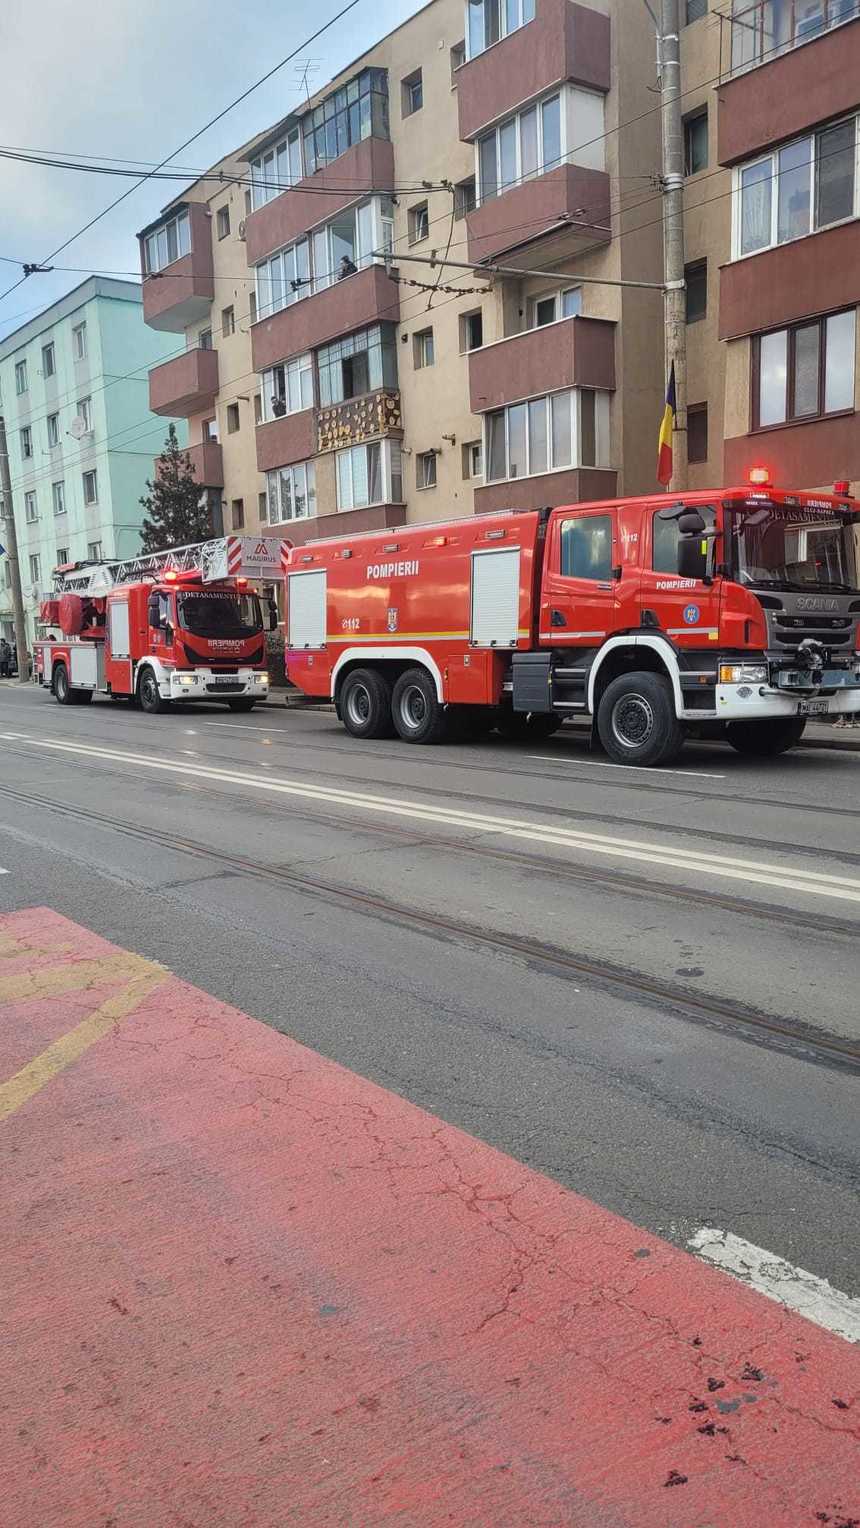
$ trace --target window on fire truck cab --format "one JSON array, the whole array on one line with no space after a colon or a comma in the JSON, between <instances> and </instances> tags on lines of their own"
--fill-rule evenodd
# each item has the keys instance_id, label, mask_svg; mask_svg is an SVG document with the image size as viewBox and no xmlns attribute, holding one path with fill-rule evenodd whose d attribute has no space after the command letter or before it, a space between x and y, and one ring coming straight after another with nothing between
<instances>
[{"instance_id":1,"label":"window on fire truck cab","mask_svg":"<svg viewBox=\"0 0 860 1528\"><path fill-rule=\"evenodd\" d=\"M666 574L679 574L679 549L681 538L677 519L662 519L656 512L652 518L652 549L651 566L653 571ZM714 544L712 539L707 542L707 550L701 557L701 572L688 572L689 562L685 563L684 576L702 578L707 574L710 549ZM710 506L696 504L693 508L701 515L708 530L715 526L715 510Z\"/></svg>"},{"instance_id":2,"label":"window on fire truck cab","mask_svg":"<svg viewBox=\"0 0 860 1528\"><path fill-rule=\"evenodd\" d=\"M150 624L155 629L165 630L172 622L170 600L169 594L159 591L153 598L152 602L148 607L151 612L152 606L157 600L157 614L158 624L156 628L151 620Z\"/></svg>"},{"instance_id":3,"label":"window on fire truck cab","mask_svg":"<svg viewBox=\"0 0 860 1528\"><path fill-rule=\"evenodd\" d=\"M177 596L178 616L181 627L193 635L204 638L242 640L255 635L263 629L262 617L258 597L253 594L235 594L225 591L208 590L204 593L180 591Z\"/></svg>"},{"instance_id":4,"label":"window on fire truck cab","mask_svg":"<svg viewBox=\"0 0 860 1528\"><path fill-rule=\"evenodd\" d=\"M561 529L561 572L563 576L597 580L610 580L612 564L612 516L588 515L562 521Z\"/></svg>"}]
</instances>

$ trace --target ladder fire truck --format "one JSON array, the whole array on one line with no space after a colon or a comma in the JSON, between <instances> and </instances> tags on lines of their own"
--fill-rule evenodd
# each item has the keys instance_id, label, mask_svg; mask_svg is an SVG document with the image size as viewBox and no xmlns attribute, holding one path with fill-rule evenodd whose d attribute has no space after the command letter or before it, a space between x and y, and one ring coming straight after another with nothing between
<instances>
[{"instance_id":1,"label":"ladder fire truck","mask_svg":"<svg viewBox=\"0 0 860 1528\"><path fill-rule=\"evenodd\" d=\"M130 701L149 713L163 712L175 702L222 699L233 710L250 711L256 700L266 698L269 684L263 614L253 583L270 584L267 627L273 631L279 622L271 588L287 564L290 542L279 539L229 536L194 545L120 561L73 562L54 569L52 593L41 602L40 620L48 635L34 644L34 681L51 691L60 705L89 703L95 693Z\"/></svg>"},{"instance_id":2,"label":"ladder fire truck","mask_svg":"<svg viewBox=\"0 0 860 1528\"><path fill-rule=\"evenodd\" d=\"M434 743L466 729L496 729L509 737L547 737L568 717L587 716L612 761L642 766L669 762L689 735L722 737L743 753L776 756L799 741L808 717L860 711L860 586L857 573L860 517L844 483L831 495L777 490L764 469L756 469L746 487L579 504L543 510L512 510L315 542L293 551L287 571L286 654L287 678L309 697L333 699L346 730L359 739L392 736L414 743Z\"/></svg>"}]
</instances>

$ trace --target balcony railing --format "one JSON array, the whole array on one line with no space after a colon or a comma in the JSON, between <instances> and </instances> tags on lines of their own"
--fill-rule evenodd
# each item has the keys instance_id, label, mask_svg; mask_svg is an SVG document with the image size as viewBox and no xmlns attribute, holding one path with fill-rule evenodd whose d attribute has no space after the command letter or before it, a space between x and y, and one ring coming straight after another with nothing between
<instances>
[{"instance_id":1,"label":"balcony railing","mask_svg":"<svg viewBox=\"0 0 860 1528\"><path fill-rule=\"evenodd\" d=\"M768 62L860 16L860 0L735 0L732 16L720 16L721 41L720 46L721 73L733 76Z\"/></svg>"}]
</instances>

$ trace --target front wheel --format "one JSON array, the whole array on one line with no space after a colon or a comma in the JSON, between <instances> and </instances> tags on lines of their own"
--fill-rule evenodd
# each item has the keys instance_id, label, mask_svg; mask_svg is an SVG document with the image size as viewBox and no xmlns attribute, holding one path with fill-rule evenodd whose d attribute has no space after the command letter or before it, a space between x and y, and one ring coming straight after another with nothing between
<instances>
[{"instance_id":1,"label":"front wheel","mask_svg":"<svg viewBox=\"0 0 860 1528\"><path fill-rule=\"evenodd\" d=\"M726 730L726 739L735 750L744 755L762 757L773 757L788 751L800 741L806 727L806 719L802 717L789 717L770 720L738 721L728 723Z\"/></svg>"},{"instance_id":2,"label":"front wheel","mask_svg":"<svg viewBox=\"0 0 860 1528\"><path fill-rule=\"evenodd\" d=\"M140 706L143 711L148 714L158 714L169 710L170 702L161 697L156 677L152 669L147 668L142 673L138 682L137 693Z\"/></svg>"},{"instance_id":3,"label":"front wheel","mask_svg":"<svg viewBox=\"0 0 860 1528\"><path fill-rule=\"evenodd\" d=\"M227 701L229 710L232 712L247 713L252 711L254 707L255 701L253 697L237 697Z\"/></svg>"},{"instance_id":4,"label":"front wheel","mask_svg":"<svg viewBox=\"0 0 860 1528\"><path fill-rule=\"evenodd\" d=\"M339 696L339 712L345 728L351 736L366 740L390 738L394 733L392 714L392 693L390 683L377 669L354 669L345 677Z\"/></svg>"},{"instance_id":5,"label":"front wheel","mask_svg":"<svg viewBox=\"0 0 860 1528\"><path fill-rule=\"evenodd\" d=\"M445 707L438 701L434 681L426 669L415 667L403 673L395 684L392 700L392 715L398 735L406 742L420 744L431 744L443 742L448 732L449 722Z\"/></svg>"},{"instance_id":6,"label":"front wheel","mask_svg":"<svg viewBox=\"0 0 860 1528\"><path fill-rule=\"evenodd\" d=\"M683 743L684 733L675 713L673 693L668 678L646 671L621 675L608 685L599 702L597 713L597 728L601 743L610 759L617 763L650 767L668 763L678 755Z\"/></svg>"}]
</instances>

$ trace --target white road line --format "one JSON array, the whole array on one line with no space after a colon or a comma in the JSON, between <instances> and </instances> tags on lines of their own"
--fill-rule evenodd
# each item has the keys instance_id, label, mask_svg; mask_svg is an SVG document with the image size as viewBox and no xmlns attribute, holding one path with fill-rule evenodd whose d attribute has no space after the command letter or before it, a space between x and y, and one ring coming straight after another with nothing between
<instances>
[{"instance_id":1,"label":"white road line","mask_svg":"<svg viewBox=\"0 0 860 1528\"><path fill-rule=\"evenodd\" d=\"M238 724L207 722L202 725L210 727L216 727L220 729L237 730L245 732L269 733L272 729L268 727L261 727Z\"/></svg>"},{"instance_id":2,"label":"white road line","mask_svg":"<svg viewBox=\"0 0 860 1528\"><path fill-rule=\"evenodd\" d=\"M702 1258L765 1295L853 1343L860 1343L860 1299L852 1298L831 1286L828 1282L731 1233L717 1228L703 1227L688 1240L688 1248Z\"/></svg>"},{"instance_id":3,"label":"white road line","mask_svg":"<svg viewBox=\"0 0 860 1528\"><path fill-rule=\"evenodd\" d=\"M0 875L5 875L9 874L9 871L1 867L0 868Z\"/></svg>"},{"instance_id":4,"label":"white road line","mask_svg":"<svg viewBox=\"0 0 860 1528\"><path fill-rule=\"evenodd\" d=\"M528 755L531 760L559 763L579 767L595 767L612 768L642 772L652 772L662 775L668 774L699 778L726 779L726 774L646 766L637 766L562 756L544 756Z\"/></svg>"},{"instance_id":5,"label":"white road line","mask_svg":"<svg viewBox=\"0 0 860 1528\"><path fill-rule=\"evenodd\" d=\"M710 849L695 850L567 828L548 821L500 817L477 811L465 811L418 801L312 784L282 776L265 775L182 762L176 757L166 758L7 732L0 738L71 757L96 759L127 765L140 776L146 770L235 785L246 790L264 791L419 822L430 822L462 830L548 844L566 849L651 864L656 867L735 880L790 891L860 903L860 879L722 855Z\"/></svg>"}]
</instances>

